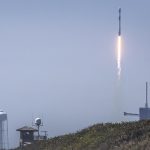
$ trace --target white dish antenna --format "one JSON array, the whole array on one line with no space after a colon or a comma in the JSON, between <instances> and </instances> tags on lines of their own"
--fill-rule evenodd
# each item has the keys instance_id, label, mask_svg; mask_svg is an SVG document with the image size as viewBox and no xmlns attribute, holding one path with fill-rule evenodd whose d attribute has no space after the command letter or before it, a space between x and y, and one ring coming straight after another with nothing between
<instances>
[{"instance_id":1,"label":"white dish antenna","mask_svg":"<svg viewBox=\"0 0 150 150\"><path fill-rule=\"evenodd\" d=\"M35 121L35 125L40 126L42 122L40 118L36 118Z\"/></svg>"}]
</instances>

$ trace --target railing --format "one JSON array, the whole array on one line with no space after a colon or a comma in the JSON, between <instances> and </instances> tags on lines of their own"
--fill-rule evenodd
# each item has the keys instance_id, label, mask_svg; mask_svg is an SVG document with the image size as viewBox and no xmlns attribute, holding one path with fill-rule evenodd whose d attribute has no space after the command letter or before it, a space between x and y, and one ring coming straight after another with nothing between
<instances>
[{"instance_id":1,"label":"railing","mask_svg":"<svg viewBox=\"0 0 150 150\"><path fill-rule=\"evenodd\" d=\"M47 136L34 136L34 140L47 140Z\"/></svg>"}]
</instances>

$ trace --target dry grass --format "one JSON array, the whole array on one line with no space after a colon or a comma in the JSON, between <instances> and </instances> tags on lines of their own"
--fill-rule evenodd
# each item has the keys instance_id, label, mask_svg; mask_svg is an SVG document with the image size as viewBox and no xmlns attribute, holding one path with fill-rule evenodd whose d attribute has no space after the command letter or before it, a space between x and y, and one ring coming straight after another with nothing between
<instances>
[{"instance_id":1,"label":"dry grass","mask_svg":"<svg viewBox=\"0 0 150 150\"><path fill-rule=\"evenodd\" d=\"M74 134L70 134L53 138L46 141L43 141L37 142L23 149L26 150L110 150L142 150L140 149L149 150L150 148L150 121L140 121L138 122L126 122L113 124L111 123L94 125L88 128L81 130L81 131Z\"/></svg>"}]
</instances>

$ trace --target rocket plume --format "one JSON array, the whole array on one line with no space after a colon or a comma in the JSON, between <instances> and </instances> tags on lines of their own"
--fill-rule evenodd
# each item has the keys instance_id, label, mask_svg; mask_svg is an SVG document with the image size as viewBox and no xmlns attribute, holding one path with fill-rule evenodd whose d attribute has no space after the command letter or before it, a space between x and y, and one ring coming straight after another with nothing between
<instances>
[{"instance_id":1,"label":"rocket plume","mask_svg":"<svg viewBox=\"0 0 150 150\"><path fill-rule=\"evenodd\" d=\"M122 41L121 36L118 36L117 47L117 67L118 73L118 77L120 80L121 72L121 61L122 47L121 48Z\"/></svg>"}]
</instances>

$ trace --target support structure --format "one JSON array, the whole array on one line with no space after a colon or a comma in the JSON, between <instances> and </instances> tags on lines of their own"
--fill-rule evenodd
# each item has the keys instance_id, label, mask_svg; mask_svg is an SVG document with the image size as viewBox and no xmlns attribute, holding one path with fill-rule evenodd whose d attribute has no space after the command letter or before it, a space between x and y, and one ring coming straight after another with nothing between
<instances>
[{"instance_id":1,"label":"support structure","mask_svg":"<svg viewBox=\"0 0 150 150\"><path fill-rule=\"evenodd\" d=\"M146 99L145 108L148 108L148 82L146 82Z\"/></svg>"},{"instance_id":2,"label":"support structure","mask_svg":"<svg viewBox=\"0 0 150 150\"><path fill-rule=\"evenodd\" d=\"M139 116L139 114L131 113L124 112L124 116Z\"/></svg>"},{"instance_id":3,"label":"support structure","mask_svg":"<svg viewBox=\"0 0 150 150\"><path fill-rule=\"evenodd\" d=\"M124 116L139 116L139 120L149 120L150 118L150 108L148 106L148 82L146 82L146 98L145 107L140 107L139 110L139 114L131 113L124 112Z\"/></svg>"}]
</instances>

